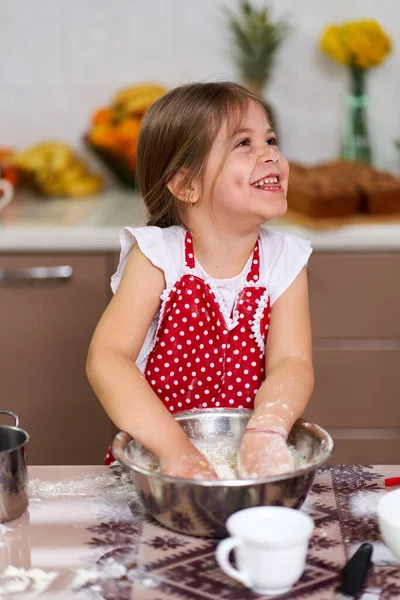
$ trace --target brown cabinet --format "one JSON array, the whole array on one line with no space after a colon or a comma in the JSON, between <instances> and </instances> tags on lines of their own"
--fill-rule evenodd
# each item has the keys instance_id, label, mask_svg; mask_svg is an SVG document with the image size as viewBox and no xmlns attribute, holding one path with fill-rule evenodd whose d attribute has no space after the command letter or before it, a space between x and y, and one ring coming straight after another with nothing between
<instances>
[{"instance_id":1,"label":"brown cabinet","mask_svg":"<svg viewBox=\"0 0 400 600\"><path fill-rule=\"evenodd\" d=\"M19 414L21 426L30 434L29 464L101 464L107 446L111 440L113 432L110 422L87 382L85 372L86 354L92 334L109 298L108 285L109 259L106 255L31 255L0 256L0 270L6 281L0 282L0 387L1 407ZM64 273L64 280L56 270L45 270L67 264L73 272L71 277ZM33 267L44 267L41 271L19 271Z\"/></svg>"},{"instance_id":2,"label":"brown cabinet","mask_svg":"<svg viewBox=\"0 0 400 600\"><path fill-rule=\"evenodd\" d=\"M315 338L377 339L400 338L400 320L399 316L400 296L400 253L395 254L363 253L358 254L316 253L311 256L308 270L310 291L310 303L313 322L313 333Z\"/></svg>"},{"instance_id":3,"label":"brown cabinet","mask_svg":"<svg viewBox=\"0 0 400 600\"><path fill-rule=\"evenodd\" d=\"M315 253L310 260L309 271L310 305L313 330L314 361L316 381L314 393L305 416L325 427L333 434L336 448L332 463L370 463L390 464L397 463L400 455L400 318L399 314L400 296L400 253L334 253Z\"/></svg>"},{"instance_id":4,"label":"brown cabinet","mask_svg":"<svg viewBox=\"0 0 400 600\"><path fill-rule=\"evenodd\" d=\"M118 253L108 255L28 255L0 256L0 268L15 274L15 269L69 265L72 269L72 278L59 281L56 276L46 283L25 281L0 286L0 381L1 407L16 412L30 435L29 464L101 464L105 449L116 432L89 386L85 374L86 355L92 333L111 296L109 281L118 264ZM400 452L400 316L400 253L315 253L310 260L309 279L316 387L305 416L327 428L334 436L336 448L332 463L398 463Z\"/></svg>"}]
</instances>

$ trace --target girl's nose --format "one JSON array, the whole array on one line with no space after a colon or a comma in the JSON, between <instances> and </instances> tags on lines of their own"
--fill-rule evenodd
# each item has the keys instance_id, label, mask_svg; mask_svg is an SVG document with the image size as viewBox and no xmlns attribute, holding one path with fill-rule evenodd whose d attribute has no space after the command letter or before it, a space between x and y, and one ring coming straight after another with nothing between
<instances>
[{"instance_id":1,"label":"girl's nose","mask_svg":"<svg viewBox=\"0 0 400 600\"><path fill-rule=\"evenodd\" d=\"M273 162L275 163L279 161L280 155L277 147L272 145L265 145L267 146L263 147L262 151L259 156L259 160L262 162Z\"/></svg>"}]
</instances>

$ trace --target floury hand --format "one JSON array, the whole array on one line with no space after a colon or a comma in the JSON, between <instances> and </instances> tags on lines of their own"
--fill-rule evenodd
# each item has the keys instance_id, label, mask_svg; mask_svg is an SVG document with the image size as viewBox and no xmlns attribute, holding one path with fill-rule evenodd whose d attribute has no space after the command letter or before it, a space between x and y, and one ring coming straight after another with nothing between
<instances>
[{"instance_id":1,"label":"floury hand","mask_svg":"<svg viewBox=\"0 0 400 600\"><path fill-rule=\"evenodd\" d=\"M161 470L162 474L174 477L201 480L209 479L213 480L218 479L218 476L205 457L199 452L195 452L191 454L185 454L177 459L161 462Z\"/></svg>"},{"instance_id":2,"label":"floury hand","mask_svg":"<svg viewBox=\"0 0 400 600\"><path fill-rule=\"evenodd\" d=\"M245 432L239 452L238 461L238 470L240 478L260 478L278 475L294 470L294 461L286 442L285 437L279 433L266 430L253 430L251 429Z\"/></svg>"}]
</instances>

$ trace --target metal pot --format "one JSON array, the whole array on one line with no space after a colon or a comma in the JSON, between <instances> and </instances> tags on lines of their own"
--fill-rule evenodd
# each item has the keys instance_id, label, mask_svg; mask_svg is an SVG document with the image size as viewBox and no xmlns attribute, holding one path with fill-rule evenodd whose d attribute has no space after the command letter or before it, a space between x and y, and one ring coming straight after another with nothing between
<instances>
[{"instance_id":1,"label":"metal pot","mask_svg":"<svg viewBox=\"0 0 400 600\"><path fill-rule=\"evenodd\" d=\"M9 411L0 410L0 414L7 414L15 419L15 426L0 425L0 522L6 522L19 517L24 513L28 506L27 485L27 472L26 461L27 443L29 439L28 433L18 427L19 423L18 416Z\"/></svg>"},{"instance_id":2,"label":"metal pot","mask_svg":"<svg viewBox=\"0 0 400 600\"><path fill-rule=\"evenodd\" d=\"M210 537L222 537L226 535L225 522L230 515L241 509L255 506L272 505L300 508L311 487L316 470L328 460L333 450L333 441L329 434L322 428L315 424L299 419L295 424L289 436L288 441L306 461L306 466L289 473L263 479L246 479L207 481L168 477L150 469L149 465L157 465L157 458L126 433L120 432L113 441L113 453L119 462L131 470L133 480L147 511L160 523L168 528L188 535ZM237 450L239 446L245 427L252 413L247 410L215 409L181 412L176 418L191 440L215 439L222 440Z\"/></svg>"}]
</instances>

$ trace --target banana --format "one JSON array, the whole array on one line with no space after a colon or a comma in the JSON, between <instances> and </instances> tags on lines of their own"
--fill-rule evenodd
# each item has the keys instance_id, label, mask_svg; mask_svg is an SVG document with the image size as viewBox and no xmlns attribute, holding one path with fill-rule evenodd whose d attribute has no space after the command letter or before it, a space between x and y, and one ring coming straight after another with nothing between
<instances>
[{"instance_id":1,"label":"banana","mask_svg":"<svg viewBox=\"0 0 400 600\"><path fill-rule=\"evenodd\" d=\"M48 153L49 167L53 172L61 172L67 168L71 164L73 160L73 156L72 151L68 148L64 148L60 146L52 149L48 149Z\"/></svg>"},{"instance_id":2,"label":"banana","mask_svg":"<svg viewBox=\"0 0 400 600\"><path fill-rule=\"evenodd\" d=\"M28 151L22 152L15 155L14 160L15 165L22 170L30 172L35 172L40 170L46 167L46 161L44 155L40 153L36 154L37 153L31 154L29 150Z\"/></svg>"},{"instance_id":3,"label":"banana","mask_svg":"<svg viewBox=\"0 0 400 600\"><path fill-rule=\"evenodd\" d=\"M55 171L60 171L66 168L70 163L73 157L71 149L66 144L55 142L47 142L33 146L25 151L16 155L15 158L16 165L23 170L34 173L43 169L49 169Z\"/></svg>"},{"instance_id":4,"label":"banana","mask_svg":"<svg viewBox=\"0 0 400 600\"><path fill-rule=\"evenodd\" d=\"M81 180L82 178L86 176L86 171L83 165L78 162L74 162L76 163L72 164L59 174L59 178L62 183L67 186L71 183L77 180Z\"/></svg>"},{"instance_id":5,"label":"banana","mask_svg":"<svg viewBox=\"0 0 400 600\"><path fill-rule=\"evenodd\" d=\"M160 95L157 93L149 93L149 94L134 98L132 98L123 105L123 110L126 114L130 114L141 113L147 110L154 102L160 98Z\"/></svg>"},{"instance_id":6,"label":"banana","mask_svg":"<svg viewBox=\"0 0 400 600\"><path fill-rule=\"evenodd\" d=\"M102 185L102 181L100 177L95 175L88 175L80 179L69 183L65 188L65 194L68 196L81 196L94 195L101 189Z\"/></svg>"},{"instance_id":7,"label":"banana","mask_svg":"<svg viewBox=\"0 0 400 600\"><path fill-rule=\"evenodd\" d=\"M117 92L112 101L113 105L123 104L124 102L129 100L132 98L137 97L151 93L159 94L159 96L163 95L167 91L164 87L157 84L140 84L142 85L137 85L123 88Z\"/></svg>"},{"instance_id":8,"label":"banana","mask_svg":"<svg viewBox=\"0 0 400 600\"><path fill-rule=\"evenodd\" d=\"M98 192L102 186L102 181L101 177L89 173L84 163L74 155L73 151L66 143L50 141L38 144L14 156L13 161L16 166L28 174L33 184L39 189L42 194L49 196L81 196L92 195Z\"/></svg>"},{"instance_id":9,"label":"banana","mask_svg":"<svg viewBox=\"0 0 400 600\"><path fill-rule=\"evenodd\" d=\"M38 187L39 187L41 193L47 196L61 196L65 195L65 187L61 181L56 179L50 179L40 183Z\"/></svg>"},{"instance_id":10,"label":"banana","mask_svg":"<svg viewBox=\"0 0 400 600\"><path fill-rule=\"evenodd\" d=\"M53 173L52 173L46 169L43 169L36 172L32 175L36 183L42 186L44 186L56 180Z\"/></svg>"}]
</instances>

